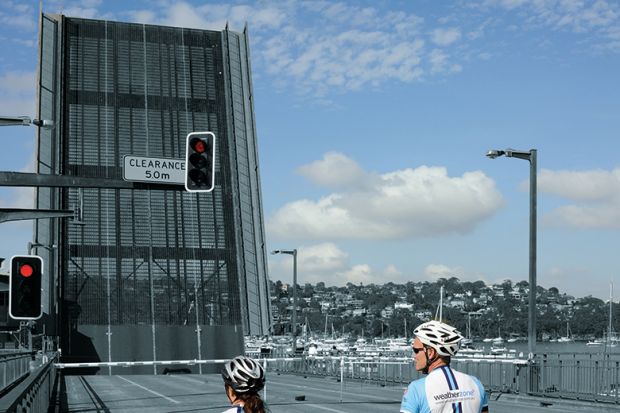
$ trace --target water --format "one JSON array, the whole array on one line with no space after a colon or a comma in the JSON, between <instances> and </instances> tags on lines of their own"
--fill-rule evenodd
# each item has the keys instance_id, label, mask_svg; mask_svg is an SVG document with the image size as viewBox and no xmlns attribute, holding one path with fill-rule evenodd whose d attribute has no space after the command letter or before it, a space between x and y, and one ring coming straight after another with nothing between
<instances>
[{"instance_id":1,"label":"water","mask_svg":"<svg viewBox=\"0 0 620 413\"><path fill-rule=\"evenodd\" d=\"M604 353L611 354L616 354L620 355L620 346L613 347L599 346L587 346L585 341L578 341L574 342L563 343L551 342L537 342L535 349L536 354L553 353L579 353L600 354ZM509 343L505 342L501 347L505 347L510 350L511 349L515 349L518 356L521 351L525 357L528 353L528 345L527 341L519 341L514 343ZM485 348L487 351L491 347L490 343L477 342L473 343L476 348Z\"/></svg>"}]
</instances>

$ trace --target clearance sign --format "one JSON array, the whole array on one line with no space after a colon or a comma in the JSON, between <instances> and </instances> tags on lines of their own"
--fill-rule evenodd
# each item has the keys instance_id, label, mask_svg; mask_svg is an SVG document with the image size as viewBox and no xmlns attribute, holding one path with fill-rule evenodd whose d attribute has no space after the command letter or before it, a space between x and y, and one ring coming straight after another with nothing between
<instances>
[{"instance_id":1,"label":"clearance sign","mask_svg":"<svg viewBox=\"0 0 620 413\"><path fill-rule=\"evenodd\" d=\"M123 159L123 179L127 181L133 181L166 184L179 184L183 185L185 181L185 159L156 158L132 156L133 155L125 155Z\"/></svg>"}]
</instances>

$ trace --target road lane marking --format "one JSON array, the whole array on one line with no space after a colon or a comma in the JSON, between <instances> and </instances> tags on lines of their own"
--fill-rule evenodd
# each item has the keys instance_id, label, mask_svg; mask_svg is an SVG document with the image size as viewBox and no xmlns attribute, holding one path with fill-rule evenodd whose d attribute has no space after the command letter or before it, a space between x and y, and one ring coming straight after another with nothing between
<instances>
[{"instance_id":1,"label":"road lane marking","mask_svg":"<svg viewBox=\"0 0 620 413\"><path fill-rule=\"evenodd\" d=\"M124 380L144 390L163 398L169 401L174 403L179 404L180 402L173 399L157 392L147 388L139 384L132 381L121 376L118 376L119 378Z\"/></svg>"}]
</instances>

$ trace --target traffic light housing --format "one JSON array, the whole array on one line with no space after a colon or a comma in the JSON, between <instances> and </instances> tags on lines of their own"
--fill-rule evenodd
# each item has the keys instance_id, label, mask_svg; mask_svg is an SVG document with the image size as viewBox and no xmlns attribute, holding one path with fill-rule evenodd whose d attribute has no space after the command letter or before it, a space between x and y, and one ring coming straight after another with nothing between
<instances>
[{"instance_id":1,"label":"traffic light housing","mask_svg":"<svg viewBox=\"0 0 620 413\"><path fill-rule=\"evenodd\" d=\"M185 186L186 190L190 192L208 192L214 189L215 179L215 165L214 161L215 151L215 135L211 132L193 132L187 135L186 145Z\"/></svg>"},{"instance_id":2,"label":"traffic light housing","mask_svg":"<svg viewBox=\"0 0 620 413\"><path fill-rule=\"evenodd\" d=\"M43 259L38 256L29 255L27 256L15 256L11 257L9 299L9 314L11 318L18 320L35 320L42 316L41 296L42 292Z\"/></svg>"}]
</instances>

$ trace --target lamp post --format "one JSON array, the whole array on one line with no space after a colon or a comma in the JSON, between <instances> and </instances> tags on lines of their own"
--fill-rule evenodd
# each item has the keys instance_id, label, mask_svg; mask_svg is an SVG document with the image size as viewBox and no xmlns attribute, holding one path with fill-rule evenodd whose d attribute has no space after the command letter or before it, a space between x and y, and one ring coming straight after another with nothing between
<instances>
[{"instance_id":1,"label":"lamp post","mask_svg":"<svg viewBox=\"0 0 620 413\"><path fill-rule=\"evenodd\" d=\"M529 241L529 286L528 325L528 359L532 360L534 355L536 342L536 291L537 287L536 280L536 241L537 191L537 149L532 149L529 151L519 151L512 149L504 150L489 150L486 156L492 159L502 156L511 157L527 160L530 164L530 183L529 187L530 197Z\"/></svg>"},{"instance_id":2,"label":"lamp post","mask_svg":"<svg viewBox=\"0 0 620 413\"><path fill-rule=\"evenodd\" d=\"M296 330L297 322L296 312L297 308L297 249L291 250L275 250L270 253L275 254L285 254L293 256L293 302L292 325L292 344L293 354L296 350L296 338L297 334Z\"/></svg>"},{"instance_id":3,"label":"lamp post","mask_svg":"<svg viewBox=\"0 0 620 413\"><path fill-rule=\"evenodd\" d=\"M18 125L25 126L34 125L46 129L50 129L54 127L54 123L52 120L42 119L32 119L27 116L16 117L0 116L0 126L13 126Z\"/></svg>"}]
</instances>

